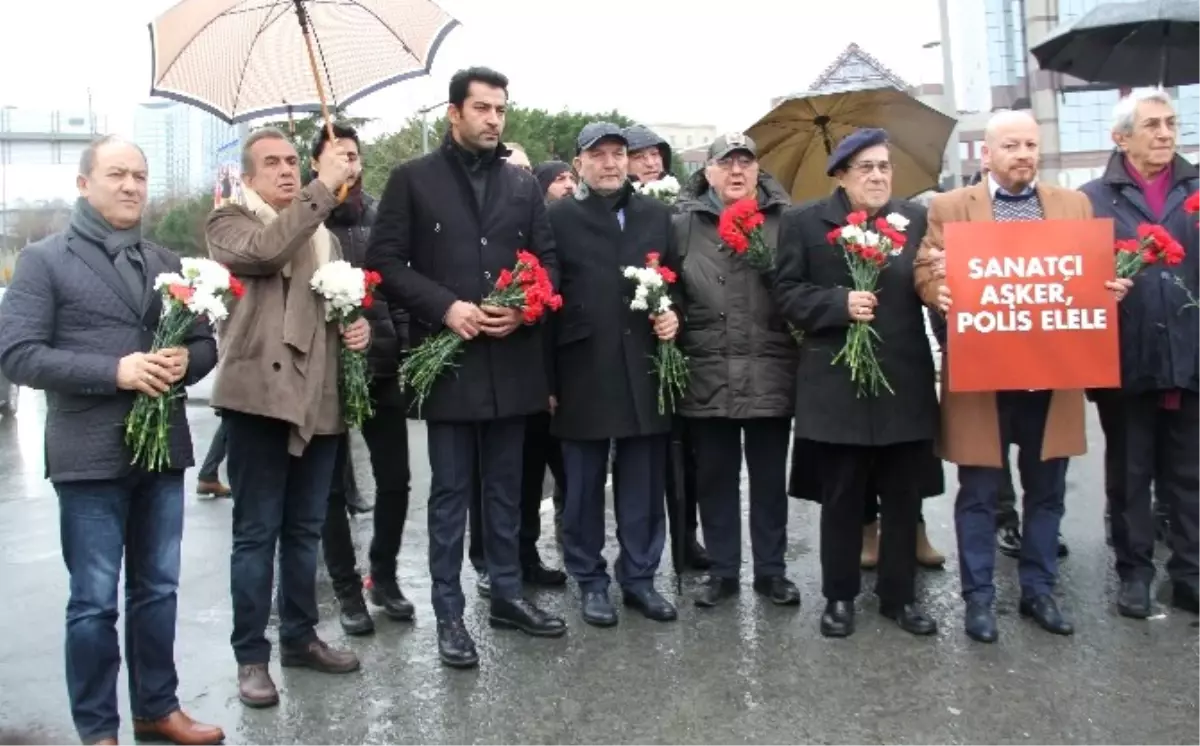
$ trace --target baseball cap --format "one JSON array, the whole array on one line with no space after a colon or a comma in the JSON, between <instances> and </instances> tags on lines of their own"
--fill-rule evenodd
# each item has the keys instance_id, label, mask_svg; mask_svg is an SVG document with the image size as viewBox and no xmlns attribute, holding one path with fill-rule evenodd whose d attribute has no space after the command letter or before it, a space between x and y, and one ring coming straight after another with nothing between
<instances>
[{"instance_id":1,"label":"baseball cap","mask_svg":"<svg viewBox=\"0 0 1200 746\"><path fill-rule=\"evenodd\" d=\"M744 151L757 158L756 146L753 140L740 132L730 132L722 135L711 143L708 150L708 159L717 160L724 158L737 151Z\"/></svg>"},{"instance_id":2,"label":"baseball cap","mask_svg":"<svg viewBox=\"0 0 1200 746\"><path fill-rule=\"evenodd\" d=\"M628 147L628 141L621 127L609 122L599 121L585 125L577 138L576 152L580 153L593 147L602 139L617 139Z\"/></svg>"}]
</instances>

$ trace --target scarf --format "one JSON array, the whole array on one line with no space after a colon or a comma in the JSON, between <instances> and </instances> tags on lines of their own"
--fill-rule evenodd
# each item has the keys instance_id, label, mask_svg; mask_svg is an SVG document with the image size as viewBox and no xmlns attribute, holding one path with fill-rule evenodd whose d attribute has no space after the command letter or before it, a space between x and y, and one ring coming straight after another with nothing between
<instances>
[{"instance_id":1,"label":"scarf","mask_svg":"<svg viewBox=\"0 0 1200 746\"><path fill-rule=\"evenodd\" d=\"M304 394L307 405L304 423L292 429L289 440L289 452L299 457L315 432L321 412L326 375L338 375L336 359L330 360L327 351L327 325L322 301L309 285L316 269L332 260L332 239L328 229L322 224L317 227L308 245L309 251L298 251L282 270L286 295L284 312L283 341L293 351L292 363L305 381ZM267 226L278 217L278 212L251 189L243 188L243 206L256 215Z\"/></svg>"},{"instance_id":2,"label":"scarf","mask_svg":"<svg viewBox=\"0 0 1200 746\"><path fill-rule=\"evenodd\" d=\"M78 197L70 218L70 225L78 235L106 251L130 292L130 299L135 306L140 305L145 289L144 268L145 264L140 247L142 236L140 223L128 229L116 229L84 197Z\"/></svg>"}]
</instances>

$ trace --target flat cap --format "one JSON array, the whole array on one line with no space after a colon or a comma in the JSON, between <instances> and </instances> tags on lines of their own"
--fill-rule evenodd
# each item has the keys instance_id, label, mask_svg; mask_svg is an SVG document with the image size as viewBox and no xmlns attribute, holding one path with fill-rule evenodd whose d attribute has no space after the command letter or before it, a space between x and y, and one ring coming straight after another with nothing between
<instances>
[{"instance_id":1,"label":"flat cap","mask_svg":"<svg viewBox=\"0 0 1200 746\"><path fill-rule=\"evenodd\" d=\"M737 151L743 151L749 153L752 157L757 158L757 152L755 143L751 138L739 132L730 132L722 135L714 140L708 148L708 159L713 160L719 160Z\"/></svg>"},{"instance_id":2,"label":"flat cap","mask_svg":"<svg viewBox=\"0 0 1200 746\"><path fill-rule=\"evenodd\" d=\"M576 152L580 153L593 147L602 139L615 139L628 146L628 140L621 127L607 121L596 121L584 126L577 139Z\"/></svg>"},{"instance_id":3,"label":"flat cap","mask_svg":"<svg viewBox=\"0 0 1200 746\"><path fill-rule=\"evenodd\" d=\"M832 176L838 171L844 169L855 155L865 149L887 143L888 135L885 130L876 128L858 129L841 140L828 158L827 165L827 175Z\"/></svg>"}]
</instances>

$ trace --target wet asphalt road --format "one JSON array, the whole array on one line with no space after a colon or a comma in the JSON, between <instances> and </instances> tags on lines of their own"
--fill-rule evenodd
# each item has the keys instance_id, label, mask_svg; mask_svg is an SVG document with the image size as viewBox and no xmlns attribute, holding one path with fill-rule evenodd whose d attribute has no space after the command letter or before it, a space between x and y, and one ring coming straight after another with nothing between
<instances>
[{"instance_id":1,"label":"wet asphalt road","mask_svg":"<svg viewBox=\"0 0 1200 746\"><path fill-rule=\"evenodd\" d=\"M402 586L418 606L417 622L397 625L379 616L374 637L345 640L327 583L322 583L320 633L330 642L350 645L364 661L360 673L337 677L271 666L282 693L282 706L265 712L245 709L237 702L228 589L231 502L188 498L176 652L183 706L196 718L222 725L232 743L893 743L1198 743L1197 618L1165 606L1148 622L1119 618L1111 602L1116 584L1103 538L1099 428L1090 422L1093 453L1072 462L1065 533L1073 553L1063 566L1059 594L1078 627L1074 638L1054 637L1017 616L1016 562L998 558L1000 643L988 646L970 642L962 632L950 497L927 500L925 512L934 544L951 556L947 571L923 573L921 596L942 627L936 638L915 639L880 617L866 577L857 634L847 640L825 640L818 632L820 601L816 508L792 501L788 565L805 598L799 611L766 605L750 590L747 566L741 599L711 612L682 603L680 621L663 625L626 613L615 630L592 629L579 620L576 591L536 593L538 602L565 615L571 631L560 640L538 640L488 628L486 603L476 598L471 570L464 570L468 621L484 659L477 672L448 671L437 660L426 563L427 464L422 426L411 422L414 498L400 563ZM59 553L56 500L42 476L41 398L25 391L19 418L0 427L0 599L0 727L30 728L58 744L74 741L65 690L62 654L67 578ZM218 420L204 407L191 408L198 457L202 456ZM362 487L371 488L364 450L359 442L358 463ZM356 521L360 548L370 537L370 520ZM667 557L659 586L675 597ZM548 537L542 551L553 565L562 562ZM133 738L126 721L122 741Z\"/></svg>"}]
</instances>

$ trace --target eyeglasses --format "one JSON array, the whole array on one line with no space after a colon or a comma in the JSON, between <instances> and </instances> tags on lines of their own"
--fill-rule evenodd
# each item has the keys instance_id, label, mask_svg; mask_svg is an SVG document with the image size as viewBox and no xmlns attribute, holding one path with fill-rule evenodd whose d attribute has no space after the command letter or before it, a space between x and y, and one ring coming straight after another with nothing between
<instances>
[{"instance_id":1,"label":"eyeglasses","mask_svg":"<svg viewBox=\"0 0 1200 746\"><path fill-rule=\"evenodd\" d=\"M715 160L715 165L724 170L730 170L734 164L743 169L747 169L756 163L756 159L747 155L740 155L736 156L729 156Z\"/></svg>"},{"instance_id":2,"label":"eyeglasses","mask_svg":"<svg viewBox=\"0 0 1200 746\"><path fill-rule=\"evenodd\" d=\"M878 169L881 174L886 175L891 173L892 169L892 164L888 161L860 161L851 165L850 168L855 171L864 176L870 175L874 170Z\"/></svg>"}]
</instances>

